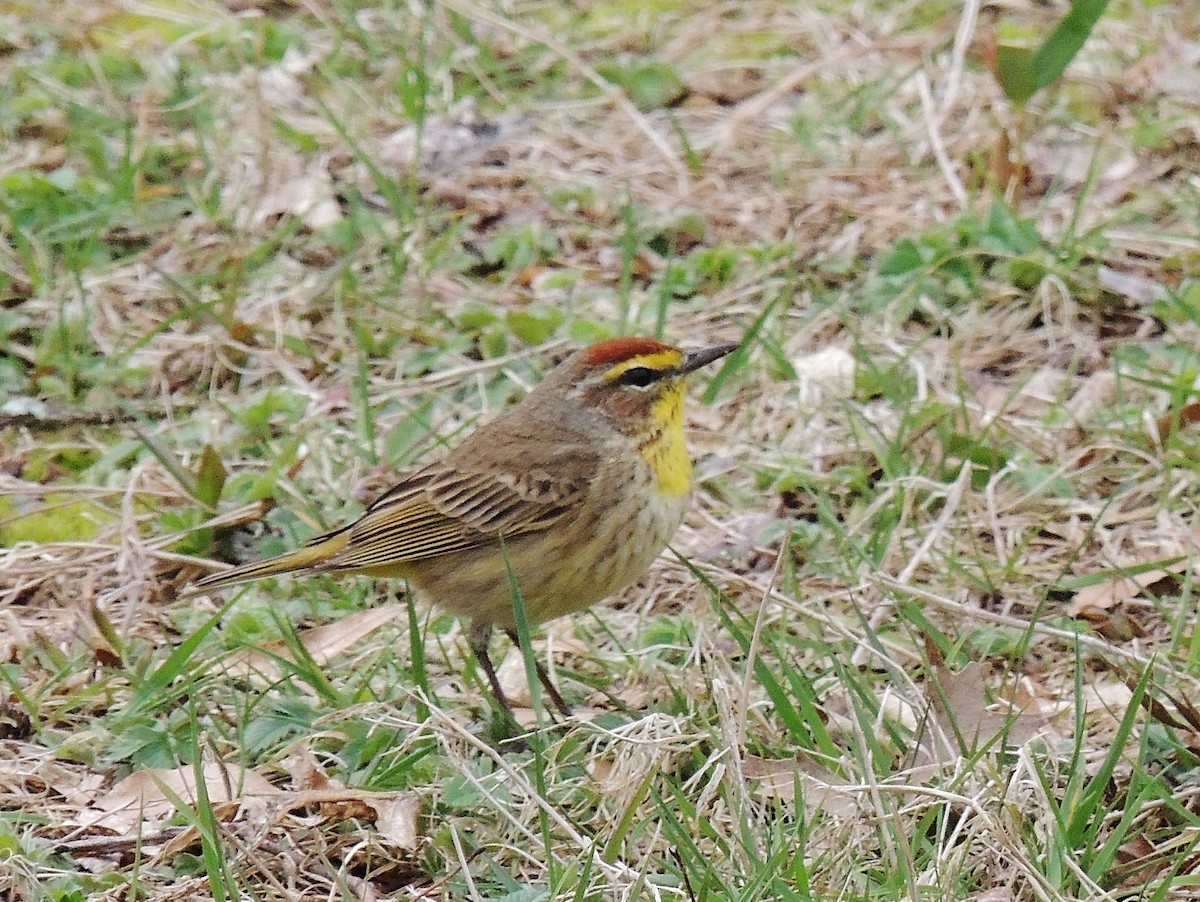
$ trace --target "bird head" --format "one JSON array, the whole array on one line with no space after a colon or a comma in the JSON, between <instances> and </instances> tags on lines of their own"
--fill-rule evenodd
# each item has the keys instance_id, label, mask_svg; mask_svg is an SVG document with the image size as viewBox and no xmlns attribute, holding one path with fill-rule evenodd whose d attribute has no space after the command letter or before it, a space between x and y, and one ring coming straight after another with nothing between
<instances>
[{"instance_id":1,"label":"bird head","mask_svg":"<svg viewBox=\"0 0 1200 902\"><path fill-rule=\"evenodd\" d=\"M562 366L563 375L571 384L570 390L588 407L598 410L627 434L682 429L683 383L687 375L731 352L738 346L732 342L693 350L684 350L654 339L635 337L623 337L598 342L573 354Z\"/></svg>"}]
</instances>

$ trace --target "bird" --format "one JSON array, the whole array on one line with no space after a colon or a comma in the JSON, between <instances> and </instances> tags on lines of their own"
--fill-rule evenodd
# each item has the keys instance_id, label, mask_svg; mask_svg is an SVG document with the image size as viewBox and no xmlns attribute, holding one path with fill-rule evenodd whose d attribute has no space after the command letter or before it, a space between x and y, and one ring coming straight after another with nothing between
<instances>
[{"instance_id":1,"label":"bird","mask_svg":"<svg viewBox=\"0 0 1200 902\"><path fill-rule=\"evenodd\" d=\"M488 652L490 636L498 626L518 645L512 582L516 583L528 622L538 623L583 610L639 580L678 530L690 503L694 473L684 434L685 377L736 350L736 342L685 350L654 338L630 336L606 339L572 352L516 405L483 424L441 458L409 472L371 504L360 517L283 554L205 576L192 584L191 593L208 593L256 579L291 572L353 574L406 580L419 596L470 622L468 641L499 705L512 712ZM538 675L558 713L569 716L570 708L538 662Z\"/></svg>"}]
</instances>

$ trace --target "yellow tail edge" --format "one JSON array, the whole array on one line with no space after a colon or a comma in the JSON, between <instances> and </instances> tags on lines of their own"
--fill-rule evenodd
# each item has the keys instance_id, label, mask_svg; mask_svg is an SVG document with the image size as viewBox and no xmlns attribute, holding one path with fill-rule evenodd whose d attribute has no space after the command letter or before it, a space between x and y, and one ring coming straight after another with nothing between
<instances>
[{"instance_id":1,"label":"yellow tail edge","mask_svg":"<svg viewBox=\"0 0 1200 902\"><path fill-rule=\"evenodd\" d=\"M263 560L249 563L203 577L188 587L187 594L212 591L279 574L313 568L327 561L345 549L349 538L345 531L340 531L315 540L312 544Z\"/></svg>"}]
</instances>

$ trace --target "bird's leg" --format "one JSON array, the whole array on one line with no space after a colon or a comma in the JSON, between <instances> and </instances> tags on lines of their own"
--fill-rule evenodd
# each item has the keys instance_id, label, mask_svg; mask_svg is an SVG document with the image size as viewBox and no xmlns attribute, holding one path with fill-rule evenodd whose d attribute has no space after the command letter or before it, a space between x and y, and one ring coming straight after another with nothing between
<instances>
[{"instance_id":1,"label":"bird's leg","mask_svg":"<svg viewBox=\"0 0 1200 902\"><path fill-rule=\"evenodd\" d=\"M570 717L572 713L571 709L552 682L541 661L535 658L535 665L538 678L559 714L564 717ZM507 629L506 634L515 646L520 649L519 637L515 629Z\"/></svg>"},{"instance_id":2,"label":"bird's leg","mask_svg":"<svg viewBox=\"0 0 1200 902\"><path fill-rule=\"evenodd\" d=\"M478 621L471 624L468 635L469 644L478 662L482 666L494 696L496 700L507 713L512 717L512 707L500 684L489 653L489 640L494 629L491 623Z\"/></svg>"}]
</instances>

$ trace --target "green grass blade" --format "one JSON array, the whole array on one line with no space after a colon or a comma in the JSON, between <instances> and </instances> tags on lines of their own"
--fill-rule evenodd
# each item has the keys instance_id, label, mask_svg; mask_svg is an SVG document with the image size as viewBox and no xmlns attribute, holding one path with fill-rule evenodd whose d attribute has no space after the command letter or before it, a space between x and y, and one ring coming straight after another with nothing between
<instances>
[{"instance_id":1,"label":"green grass blade","mask_svg":"<svg viewBox=\"0 0 1200 902\"><path fill-rule=\"evenodd\" d=\"M1033 63L1035 91L1044 88L1057 80L1080 51L1096 24L1107 8L1109 0L1074 0L1070 11L1036 52Z\"/></svg>"}]
</instances>

